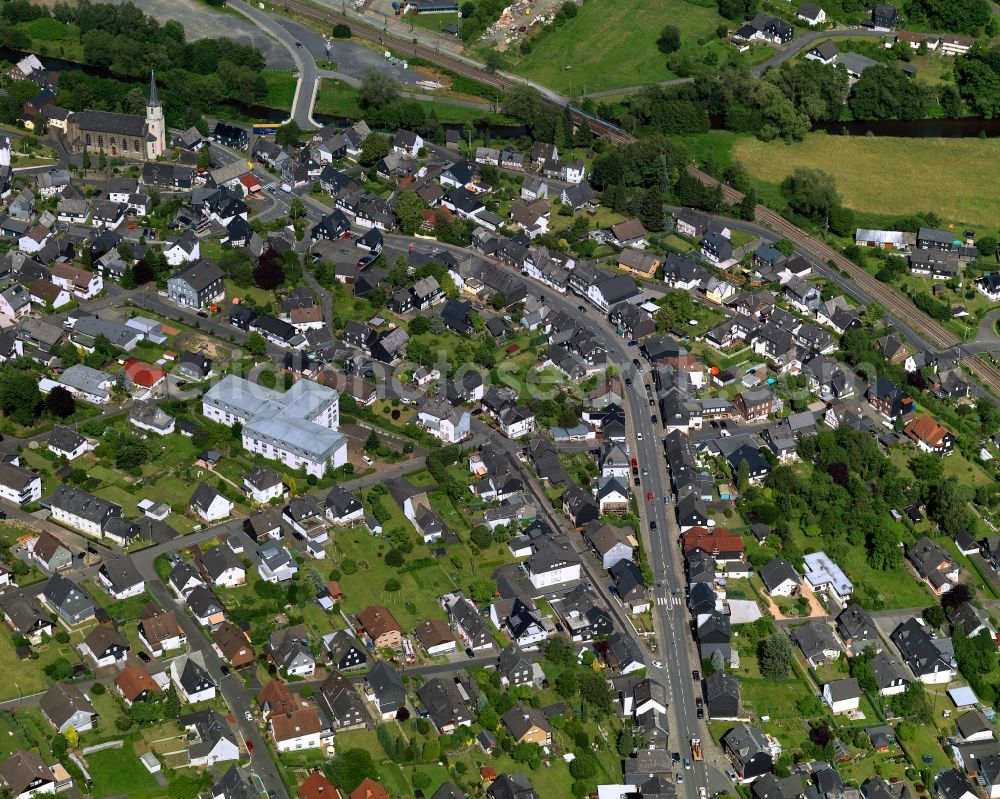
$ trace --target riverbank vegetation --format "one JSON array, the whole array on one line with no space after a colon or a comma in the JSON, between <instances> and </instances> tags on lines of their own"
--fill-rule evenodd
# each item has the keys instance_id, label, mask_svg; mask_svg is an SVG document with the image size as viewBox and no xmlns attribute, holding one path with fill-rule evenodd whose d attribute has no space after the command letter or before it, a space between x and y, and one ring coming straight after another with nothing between
<instances>
[{"instance_id":1,"label":"riverbank vegetation","mask_svg":"<svg viewBox=\"0 0 1000 799\"><path fill-rule=\"evenodd\" d=\"M130 2L119 5L96 3L84 0L72 6L61 2L50 8L20 0L5 3L0 14L0 44L17 49L30 49L39 38L57 44L59 54L105 72L104 77L84 70L62 70L56 103L71 110L90 109L143 114L150 72L155 70L159 92L170 126L184 128L197 123L203 115L230 115L223 109L244 107L267 99L270 85L263 75L264 58L258 49L222 37L187 42L183 26L175 20L162 25Z\"/></svg>"}]
</instances>

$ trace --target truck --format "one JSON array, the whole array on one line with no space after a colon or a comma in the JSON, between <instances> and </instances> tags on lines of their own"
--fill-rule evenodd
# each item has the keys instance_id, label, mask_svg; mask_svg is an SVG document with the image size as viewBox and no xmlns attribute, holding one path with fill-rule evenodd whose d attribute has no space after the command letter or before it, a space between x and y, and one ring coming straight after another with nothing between
<instances>
[{"instance_id":1,"label":"truck","mask_svg":"<svg viewBox=\"0 0 1000 799\"><path fill-rule=\"evenodd\" d=\"M703 758L700 738L691 738L690 744L693 761L702 761Z\"/></svg>"}]
</instances>

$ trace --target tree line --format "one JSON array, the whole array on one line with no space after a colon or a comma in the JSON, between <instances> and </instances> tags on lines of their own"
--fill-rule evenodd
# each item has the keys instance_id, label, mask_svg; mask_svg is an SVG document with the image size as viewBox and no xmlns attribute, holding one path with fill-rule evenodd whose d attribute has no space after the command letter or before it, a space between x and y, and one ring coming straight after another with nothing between
<instances>
[{"instance_id":1,"label":"tree line","mask_svg":"<svg viewBox=\"0 0 1000 799\"><path fill-rule=\"evenodd\" d=\"M17 38L21 31L12 25L25 20L49 16L60 22L77 26L85 63L107 70L110 77L102 78L75 69L61 72L57 103L76 111L84 108L129 113L142 113L148 93L148 76L154 70L168 123L177 127L188 127L222 103L252 103L266 96L267 87L261 73L265 65L263 55L253 46L238 43L226 37L206 38L187 43L184 26L174 19L162 24L130 2L119 5L82 0L77 4L58 3L51 9L18 0L3 6L3 18L11 32L5 33L0 25L0 39ZM24 48L30 47L30 40L14 45Z\"/></svg>"}]
</instances>

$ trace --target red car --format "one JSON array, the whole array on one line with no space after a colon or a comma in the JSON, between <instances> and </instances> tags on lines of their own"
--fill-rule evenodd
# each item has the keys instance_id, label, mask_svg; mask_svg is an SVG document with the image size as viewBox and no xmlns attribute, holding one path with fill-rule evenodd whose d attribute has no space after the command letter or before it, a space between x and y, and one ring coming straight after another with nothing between
<instances>
[{"instance_id":1,"label":"red car","mask_svg":"<svg viewBox=\"0 0 1000 799\"><path fill-rule=\"evenodd\" d=\"M246 745L248 753L253 753L254 749L254 745L250 740L246 741Z\"/></svg>"},{"instance_id":2,"label":"red car","mask_svg":"<svg viewBox=\"0 0 1000 799\"><path fill-rule=\"evenodd\" d=\"M648 502L653 502L654 500L654 496L652 492L647 492L647 493L646 497Z\"/></svg>"}]
</instances>

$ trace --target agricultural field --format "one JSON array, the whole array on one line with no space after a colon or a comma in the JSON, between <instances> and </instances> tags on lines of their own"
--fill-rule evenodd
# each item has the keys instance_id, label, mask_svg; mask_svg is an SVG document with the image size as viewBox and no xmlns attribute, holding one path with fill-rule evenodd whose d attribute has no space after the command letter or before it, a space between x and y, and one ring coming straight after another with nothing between
<instances>
[{"instance_id":1,"label":"agricultural field","mask_svg":"<svg viewBox=\"0 0 1000 799\"><path fill-rule=\"evenodd\" d=\"M798 167L819 168L834 176L845 205L861 213L904 215L929 210L954 223L990 226L1000 214L1000 200L991 189L990 173L1000 154L1000 139L932 139L836 136L811 133L804 141L788 144L740 137L732 146L731 158L744 164L753 179L776 184ZM926 192L927 163L935 164L935 187L933 192Z\"/></svg>"}]
</instances>

